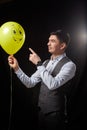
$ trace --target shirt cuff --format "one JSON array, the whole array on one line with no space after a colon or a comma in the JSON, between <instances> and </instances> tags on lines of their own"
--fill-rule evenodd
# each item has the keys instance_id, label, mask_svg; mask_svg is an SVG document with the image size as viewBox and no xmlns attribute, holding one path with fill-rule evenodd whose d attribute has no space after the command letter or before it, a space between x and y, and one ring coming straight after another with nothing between
<instances>
[{"instance_id":1,"label":"shirt cuff","mask_svg":"<svg viewBox=\"0 0 87 130\"><path fill-rule=\"evenodd\" d=\"M17 75L21 73L21 71L22 71L20 67L19 68L16 72L15 70L15 74L17 74Z\"/></svg>"},{"instance_id":2,"label":"shirt cuff","mask_svg":"<svg viewBox=\"0 0 87 130\"><path fill-rule=\"evenodd\" d=\"M41 66L37 66L37 69L41 72L45 70L46 69L42 64Z\"/></svg>"}]
</instances>

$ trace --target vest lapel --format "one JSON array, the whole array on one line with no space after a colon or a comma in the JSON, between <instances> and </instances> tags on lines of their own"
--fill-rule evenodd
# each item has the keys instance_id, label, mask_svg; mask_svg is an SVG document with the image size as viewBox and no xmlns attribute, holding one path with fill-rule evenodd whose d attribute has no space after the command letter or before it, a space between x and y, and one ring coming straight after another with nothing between
<instances>
[{"instance_id":1,"label":"vest lapel","mask_svg":"<svg viewBox=\"0 0 87 130\"><path fill-rule=\"evenodd\" d=\"M57 75L64 64L70 61L70 60L67 56L63 58L58 62L53 71L52 74L53 77ZM45 66L46 67L49 61L49 60L50 59L46 60L44 64Z\"/></svg>"}]
</instances>

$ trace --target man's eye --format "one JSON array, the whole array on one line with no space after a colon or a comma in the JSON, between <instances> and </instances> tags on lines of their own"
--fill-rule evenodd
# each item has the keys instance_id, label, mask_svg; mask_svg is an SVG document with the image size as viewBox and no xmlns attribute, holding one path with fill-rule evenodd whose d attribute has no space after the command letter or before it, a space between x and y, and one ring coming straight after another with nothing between
<instances>
[{"instance_id":1,"label":"man's eye","mask_svg":"<svg viewBox=\"0 0 87 130\"><path fill-rule=\"evenodd\" d=\"M50 40L53 42L55 42L55 40Z\"/></svg>"}]
</instances>

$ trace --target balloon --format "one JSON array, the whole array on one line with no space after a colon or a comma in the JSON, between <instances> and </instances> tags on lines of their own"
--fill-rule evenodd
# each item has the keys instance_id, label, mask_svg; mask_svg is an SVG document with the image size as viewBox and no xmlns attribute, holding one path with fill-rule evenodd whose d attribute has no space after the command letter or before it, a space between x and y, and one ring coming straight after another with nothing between
<instances>
[{"instance_id":1,"label":"balloon","mask_svg":"<svg viewBox=\"0 0 87 130\"><path fill-rule=\"evenodd\" d=\"M9 54L12 55L10 54L14 54L18 51L20 50L23 45L25 40L25 32L22 26L18 23L13 21L11 21L4 23L0 28L0 44L4 51Z\"/></svg>"}]
</instances>

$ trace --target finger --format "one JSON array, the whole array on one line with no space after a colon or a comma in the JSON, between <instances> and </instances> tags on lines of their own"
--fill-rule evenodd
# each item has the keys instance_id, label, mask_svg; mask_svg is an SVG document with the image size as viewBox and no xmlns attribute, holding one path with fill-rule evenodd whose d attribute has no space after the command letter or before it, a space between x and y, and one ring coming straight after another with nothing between
<instances>
[{"instance_id":1,"label":"finger","mask_svg":"<svg viewBox=\"0 0 87 130\"><path fill-rule=\"evenodd\" d=\"M36 54L35 51L30 48L29 49L32 54Z\"/></svg>"},{"instance_id":2,"label":"finger","mask_svg":"<svg viewBox=\"0 0 87 130\"><path fill-rule=\"evenodd\" d=\"M13 54L12 54L8 56L13 56Z\"/></svg>"},{"instance_id":3,"label":"finger","mask_svg":"<svg viewBox=\"0 0 87 130\"><path fill-rule=\"evenodd\" d=\"M13 55L9 55L8 58L13 58Z\"/></svg>"}]
</instances>

